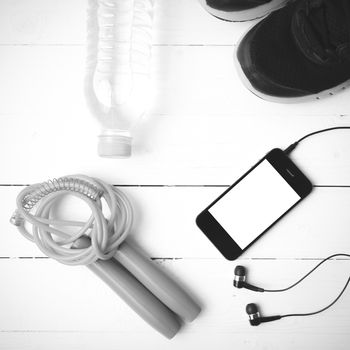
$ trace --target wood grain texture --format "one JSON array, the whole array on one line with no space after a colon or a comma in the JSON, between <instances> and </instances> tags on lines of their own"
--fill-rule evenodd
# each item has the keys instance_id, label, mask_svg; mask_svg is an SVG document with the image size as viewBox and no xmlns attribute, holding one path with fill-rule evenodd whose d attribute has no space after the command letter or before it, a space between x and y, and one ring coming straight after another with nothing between
<instances>
[{"instance_id":1,"label":"wood grain texture","mask_svg":"<svg viewBox=\"0 0 350 350\"><path fill-rule=\"evenodd\" d=\"M81 0L72 1L64 0L57 2L53 0L36 0L24 1L2 0L2 11L0 15L0 43L7 45L83 45L86 37L86 7L87 1ZM191 0L156 0L154 15L154 45L231 45L238 40L239 35L252 25L252 23L240 23L235 25L217 20L204 11L198 2ZM61 21L64 17L64 25Z\"/></svg>"},{"instance_id":2,"label":"wood grain texture","mask_svg":"<svg viewBox=\"0 0 350 350\"><path fill-rule=\"evenodd\" d=\"M349 340L347 317L349 311L349 295L345 296L342 301L331 310L318 317L302 319L287 319L257 328L250 327L244 309L247 302L256 302L261 304L262 311L266 314L312 311L326 304L336 295L346 279L345 271L349 269L349 261L333 261L297 289L281 295L260 295L232 288L233 265L222 260L191 260L167 261L161 266L191 290L197 290L194 294L198 301L203 304L203 310L199 318L191 324L186 324L181 333L171 341L166 341L135 315L117 298L113 292L83 267L70 268L49 260L0 260L1 279L6 282L1 289L3 297L0 302L2 311L0 344L5 345L17 336L17 348L32 349L34 344L40 348L49 345L56 350L63 343L69 348L91 348L95 347L132 349L142 345L146 350L155 347L169 349L189 349L199 345L209 349L216 343L223 349L231 349L233 345L248 349L254 349L262 347L279 349L283 341L283 349L306 348L316 344L321 349L327 349L331 346L341 349L346 349L345 345ZM289 261L260 261L259 264L247 263L251 270L250 279L265 286L286 286L314 265L314 261ZM61 339L58 344L51 343L59 334ZM25 338L32 339L30 343L23 343Z\"/></svg>"},{"instance_id":3,"label":"wood grain texture","mask_svg":"<svg viewBox=\"0 0 350 350\"><path fill-rule=\"evenodd\" d=\"M225 190L221 187L197 187L193 188L183 187L124 187L120 189L131 199L135 209L135 223L130 238L138 243L151 257L203 259L222 258L218 252L196 226L195 221L196 216L220 194ZM254 246L245 253L243 257L249 259L258 258L322 258L339 251L347 250L349 243L350 188L316 188L313 192L278 223ZM44 256L34 244L22 237L15 226L7 225L5 231L0 237L0 257L37 257ZM1 188L0 195L9 206L0 212L0 221L7 223L15 208L15 197L21 188L15 187ZM66 209L61 213L69 219L86 219L89 213L80 202L66 202Z\"/></svg>"},{"instance_id":4,"label":"wood grain texture","mask_svg":"<svg viewBox=\"0 0 350 350\"><path fill-rule=\"evenodd\" d=\"M237 178L273 147L284 148L306 133L331 126L350 125L350 100L348 91L324 100L296 105L278 105L258 99L243 87L233 67L234 50L239 39L253 23L230 23L217 20L202 9L197 0L155 0L152 76L153 99L149 111L134 129L134 156L124 161L100 159L96 153L98 126L87 109L83 94L87 0L1 0L0 5L0 157L2 161L0 175L0 276L2 284L0 295L0 349L140 349L254 349L348 349L350 301L349 292L329 311L316 317L301 319L288 319L254 328L249 326L244 309L247 302L258 302L264 314L312 311L327 304L337 295L348 275L350 259L331 261L296 289L280 295L258 294L232 288L234 263L225 261L195 226L195 216ZM69 268L47 258L30 242L24 239L8 221L15 207L15 196L25 185L72 173L81 173L98 177L117 185L132 199L137 217L131 237L158 264L188 289L204 308L198 319L185 327L172 341L165 340L151 329L121 302L110 289L83 267ZM312 194L271 230L237 262L248 266L250 281L267 288L278 288L291 284L323 257L349 248L350 172L350 136L344 131L318 136L301 144L291 156L316 185L327 186L315 188ZM71 215L82 215L82 211L72 209Z\"/></svg>"},{"instance_id":5,"label":"wood grain texture","mask_svg":"<svg viewBox=\"0 0 350 350\"><path fill-rule=\"evenodd\" d=\"M84 53L82 48L68 47L0 46L0 54L4 63L0 67L0 74L6 83L0 84L0 116L3 126L0 131L0 136L4 144L11 144L11 153L3 146L0 151L4 164L0 177L0 183L31 183L42 179L42 163L46 164L46 177L54 177L70 173L83 172L95 175L104 173L107 180L117 184L229 184L273 147L284 147L306 133L314 130L331 126L349 124L348 107L348 95L344 93L329 101L289 106L267 103L256 98L242 87L240 82L225 72L225 67L233 71L231 55L227 48L207 47L163 47L157 49L171 59L167 69L157 68L154 73L155 85L155 99L150 111L134 130L134 157L127 162L111 162L105 159L99 159L96 152L99 127L86 109L82 91ZM345 131L316 137L311 142L307 141L293 155L316 184L350 184L348 168L350 164L348 153L350 139ZM23 157L23 154L38 154L38 157ZM223 58L228 61L224 64L216 63Z\"/></svg>"}]
</instances>

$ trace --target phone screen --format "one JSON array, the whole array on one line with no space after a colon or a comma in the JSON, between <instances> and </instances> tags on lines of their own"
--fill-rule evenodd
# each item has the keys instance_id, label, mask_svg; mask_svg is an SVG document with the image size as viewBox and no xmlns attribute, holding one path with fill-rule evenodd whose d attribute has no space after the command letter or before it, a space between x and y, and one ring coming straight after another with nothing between
<instances>
[{"instance_id":1,"label":"phone screen","mask_svg":"<svg viewBox=\"0 0 350 350\"><path fill-rule=\"evenodd\" d=\"M300 195L296 192L271 164L267 159L265 159L250 172L228 192L209 208L209 212L238 245L243 250L287 211L301 199Z\"/></svg>"}]
</instances>

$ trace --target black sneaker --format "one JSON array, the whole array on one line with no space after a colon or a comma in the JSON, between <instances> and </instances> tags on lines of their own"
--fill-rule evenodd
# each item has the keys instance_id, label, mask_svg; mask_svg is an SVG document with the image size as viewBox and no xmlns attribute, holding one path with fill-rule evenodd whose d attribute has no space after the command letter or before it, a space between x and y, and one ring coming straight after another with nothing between
<instances>
[{"instance_id":1,"label":"black sneaker","mask_svg":"<svg viewBox=\"0 0 350 350\"><path fill-rule=\"evenodd\" d=\"M285 5L288 0L199 0L203 7L211 14L216 17L229 21L246 21L251 20L262 17L279 8Z\"/></svg>"},{"instance_id":2,"label":"black sneaker","mask_svg":"<svg viewBox=\"0 0 350 350\"><path fill-rule=\"evenodd\" d=\"M264 99L277 102L298 102L303 100L318 99L345 89L350 86L350 0L292 0L287 6L273 13L252 28L241 41L236 51L237 67L244 83L253 93Z\"/></svg>"}]
</instances>

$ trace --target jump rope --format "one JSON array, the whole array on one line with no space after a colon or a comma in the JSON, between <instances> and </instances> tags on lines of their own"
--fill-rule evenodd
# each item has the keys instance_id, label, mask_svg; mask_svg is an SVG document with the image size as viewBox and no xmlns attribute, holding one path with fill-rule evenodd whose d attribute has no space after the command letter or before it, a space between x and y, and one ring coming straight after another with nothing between
<instances>
[{"instance_id":1,"label":"jump rope","mask_svg":"<svg viewBox=\"0 0 350 350\"><path fill-rule=\"evenodd\" d=\"M141 317L154 328L166 337L170 339L180 330L182 319L190 322L196 318L200 311L200 307L186 291L126 240L134 222L132 206L127 197L118 189L98 179L80 175L73 175L26 187L19 194L17 198L17 209L10 220L26 238L35 243L43 253L61 263L68 265L85 265L105 282ZM75 196L87 204L91 211L91 215L86 222L62 220L55 217L55 206L63 197L68 195ZM78 229L73 233L67 229L74 227ZM28 232L28 224L32 225L32 232Z\"/></svg>"},{"instance_id":2,"label":"jump rope","mask_svg":"<svg viewBox=\"0 0 350 350\"><path fill-rule=\"evenodd\" d=\"M181 319L188 321L194 320L200 312L200 307L186 291L155 265L137 249L128 243L126 239L133 225L133 210L130 201L120 190L98 179L82 175L72 175L29 186L23 189L17 197L17 208L11 219L22 235L36 244L43 253L61 263L68 265L85 265L111 287L134 311L154 328L170 340L181 329ZM91 211L91 215L85 222L59 219L55 215L55 205L66 195L75 196L87 204ZM294 284L286 288L271 290L256 287L246 282L246 269L242 266L236 266L235 273L234 286L260 292L283 292L296 286L327 261L337 256L350 257L350 254L341 253L328 256ZM257 304L248 304L246 308L251 325L257 325L287 317L315 315L328 309L340 299L350 282L350 276L343 289L334 301L322 309L314 312L261 317ZM294 150L301 141L316 134L339 129L350 129L350 127L333 127L308 134L289 146L284 152L288 154ZM78 228L73 234L68 228ZM29 225L33 226L31 232L27 229Z\"/></svg>"}]
</instances>

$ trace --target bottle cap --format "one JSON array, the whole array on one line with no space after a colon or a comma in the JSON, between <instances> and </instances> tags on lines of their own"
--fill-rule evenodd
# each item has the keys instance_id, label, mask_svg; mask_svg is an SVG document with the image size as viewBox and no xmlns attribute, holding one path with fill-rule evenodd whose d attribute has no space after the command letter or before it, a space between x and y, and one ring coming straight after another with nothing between
<instances>
[{"instance_id":1,"label":"bottle cap","mask_svg":"<svg viewBox=\"0 0 350 350\"><path fill-rule=\"evenodd\" d=\"M132 139L130 136L111 134L112 135L105 134L99 135L98 152L99 156L103 157L114 158L126 158L131 156L132 143Z\"/></svg>"}]
</instances>

